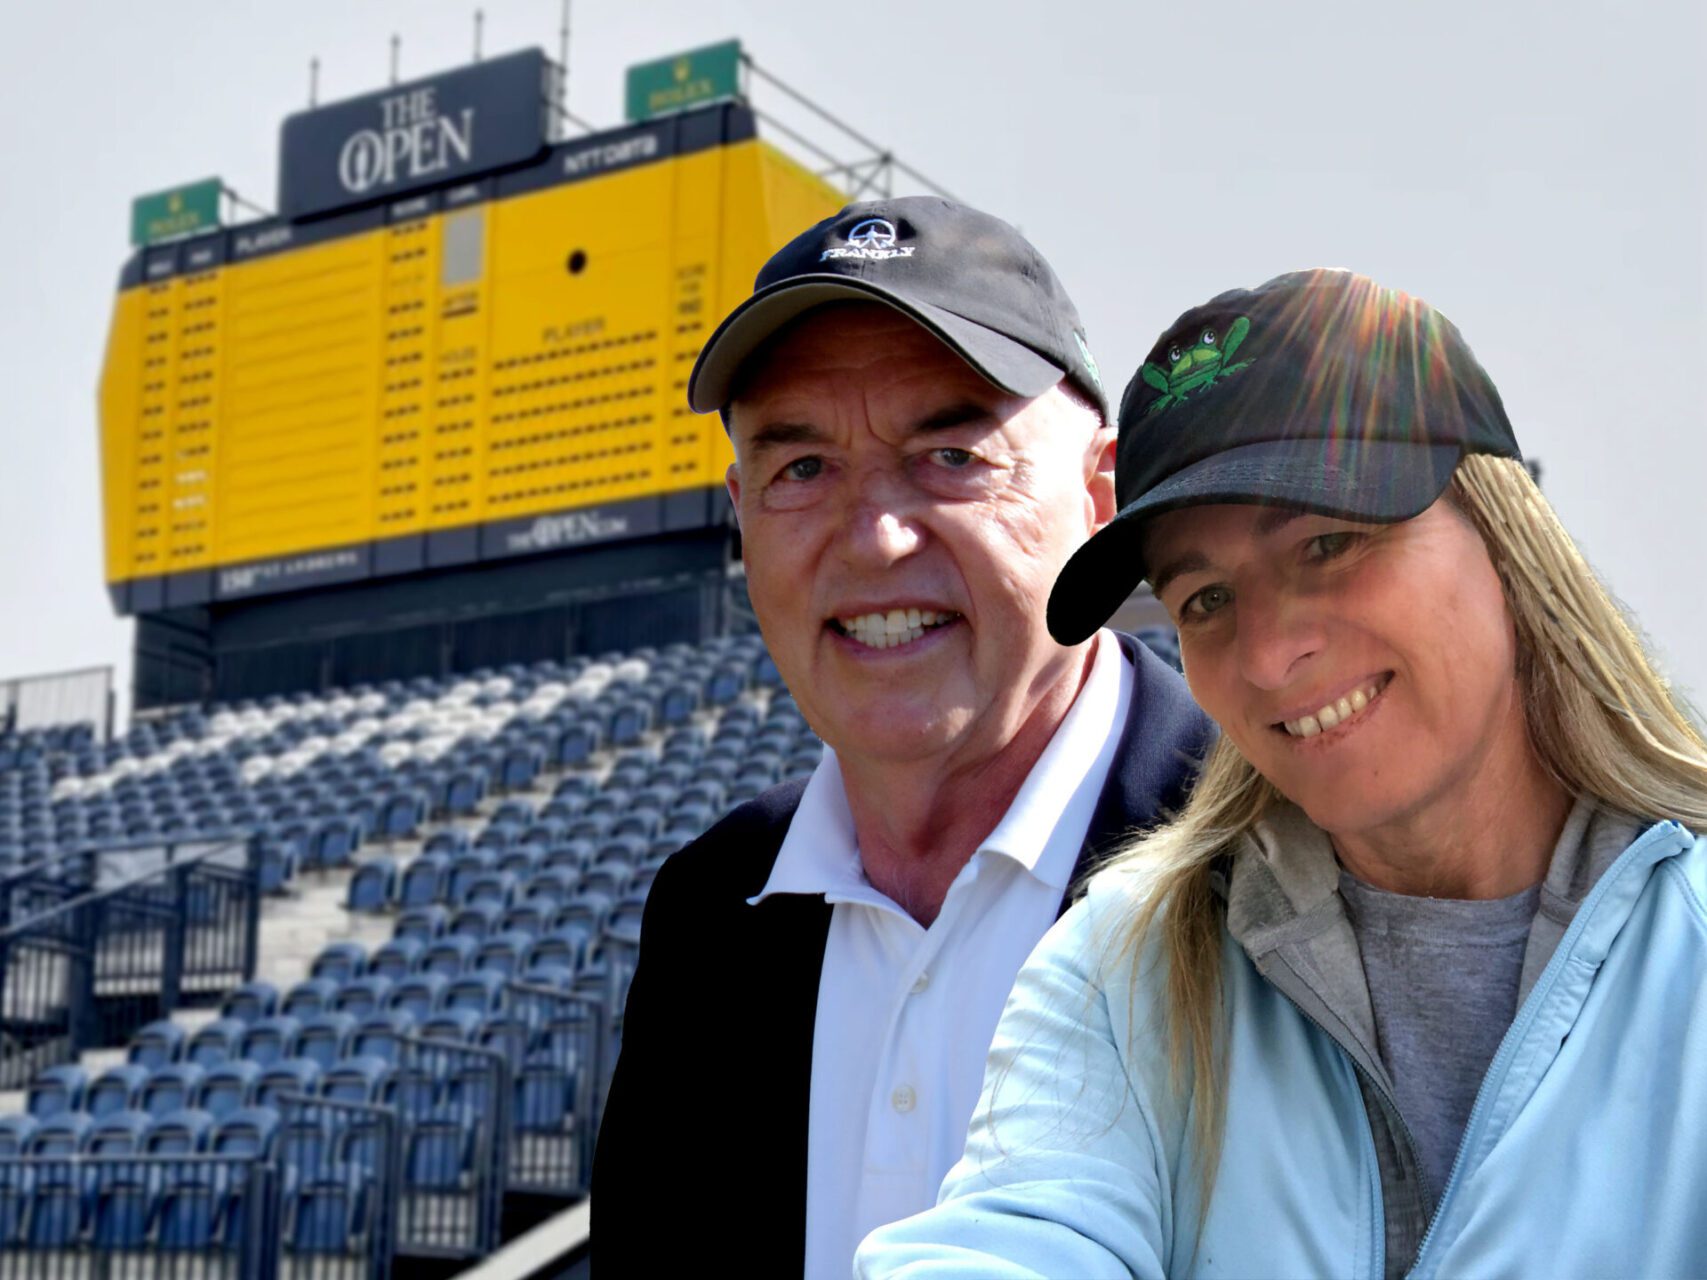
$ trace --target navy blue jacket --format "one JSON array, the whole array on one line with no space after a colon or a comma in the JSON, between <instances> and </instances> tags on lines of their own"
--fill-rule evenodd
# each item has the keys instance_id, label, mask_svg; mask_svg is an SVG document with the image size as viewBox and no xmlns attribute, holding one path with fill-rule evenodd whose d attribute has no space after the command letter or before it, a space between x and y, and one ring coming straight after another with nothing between
<instances>
[{"instance_id":1,"label":"navy blue jacket","mask_svg":"<svg viewBox=\"0 0 1707 1280\"><path fill-rule=\"evenodd\" d=\"M735 810L664 864L649 893L643 919L639 961L623 1016L622 1045L599 1133L593 1176L592 1264L598 1277L687 1275L726 1265L742 1276L799 1276L804 1263L808 1107L817 995L832 909L820 896L777 894L754 906L746 902L765 886L806 782L802 778L769 790ZM1135 673L1130 712L1061 910L1079 892L1090 868L1133 834L1178 810L1213 735L1213 725L1191 699L1180 677L1135 638L1119 637Z\"/></svg>"}]
</instances>

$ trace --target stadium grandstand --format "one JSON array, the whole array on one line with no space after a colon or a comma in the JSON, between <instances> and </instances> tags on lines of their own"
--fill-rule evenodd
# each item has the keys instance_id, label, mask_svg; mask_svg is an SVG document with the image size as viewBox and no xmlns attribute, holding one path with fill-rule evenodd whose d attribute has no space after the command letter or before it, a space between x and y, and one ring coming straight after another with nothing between
<instances>
[{"instance_id":1,"label":"stadium grandstand","mask_svg":"<svg viewBox=\"0 0 1707 1280\"><path fill-rule=\"evenodd\" d=\"M108 343L100 404L108 592L136 625L130 722L119 730L107 671L0 684L0 1277L216 1277L548 1276L585 1271L590 1163L648 889L663 860L747 797L814 768L822 753L752 625L722 483L730 448L718 424L688 413L684 382L703 339L777 245L848 200L922 178L766 73L732 41L630 69L627 124L592 131L566 112L557 63L532 49L292 115L283 130L278 213L230 226L217 179L138 200ZM802 121L825 125L870 154L846 162L809 138ZM756 86L802 114L794 125L754 104ZM1124 618L1136 630L1164 620L1140 598ZM1148 637L1172 657L1165 625Z\"/></svg>"}]
</instances>

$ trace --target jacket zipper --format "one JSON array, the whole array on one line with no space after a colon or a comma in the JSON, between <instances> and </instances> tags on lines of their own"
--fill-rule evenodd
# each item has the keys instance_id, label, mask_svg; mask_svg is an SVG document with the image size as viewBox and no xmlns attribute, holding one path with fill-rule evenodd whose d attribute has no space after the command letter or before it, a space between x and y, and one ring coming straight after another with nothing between
<instances>
[{"instance_id":1,"label":"jacket zipper","mask_svg":"<svg viewBox=\"0 0 1707 1280\"><path fill-rule=\"evenodd\" d=\"M1527 1000L1512 1022L1480 1087L1446 1183L1410 1269L1413 1273L1420 1264L1456 1191L1463 1162L1486 1123L1486 1112L1501 1089L1511 1061L1569 961L1588 923L1615 881L1629 871L1631 854L1663 828L1656 826L1638 840L1605 871L1587 896ZM1643 864L1651 870L1657 860Z\"/></svg>"},{"instance_id":2,"label":"jacket zipper","mask_svg":"<svg viewBox=\"0 0 1707 1280\"><path fill-rule=\"evenodd\" d=\"M1379 1079L1365 1069L1341 1040L1291 995L1265 975L1265 980L1295 1008L1302 1018L1314 1026L1345 1055L1357 1076L1368 1083L1371 1090L1382 1103L1390 1122L1396 1122L1398 1134L1405 1146L1404 1154L1411 1167L1413 1180L1420 1184L1422 1175L1414 1136L1394 1100ZM1380 1187L1379 1160L1377 1155L1377 1185L1380 1190L1378 1223L1379 1239L1377 1275L1385 1277L1386 1271L1385 1188ZM1407 1273L1414 1268L1415 1260L1422 1256L1422 1246L1432 1233L1434 1220L1438 1217L1438 1206L1435 1217L1431 1219L1420 1241ZM1373 1144L1372 1120L1365 1109L1367 1123L1371 1125L1370 1139Z\"/></svg>"}]
</instances>

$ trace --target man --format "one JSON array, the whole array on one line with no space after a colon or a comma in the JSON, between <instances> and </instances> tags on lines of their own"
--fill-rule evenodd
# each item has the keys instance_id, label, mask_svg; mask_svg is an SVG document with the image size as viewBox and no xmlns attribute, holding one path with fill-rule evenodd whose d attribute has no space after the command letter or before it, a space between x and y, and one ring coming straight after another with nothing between
<instances>
[{"instance_id":1,"label":"man","mask_svg":"<svg viewBox=\"0 0 1707 1280\"><path fill-rule=\"evenodd\" d=\"M927 1207L962 1146L995 1024L1019 965L1057 916L1090 855L1176 808L1210 729L1176 675L1135 641L1105 632L1069 649L1050 639L1044 618L1049 589L1066 558L1113 515L1114 429L1075 310L1047 263L1005 222L931 197L853 204L779 250L702 351L688 388L694 409L723 411L737 452L727 480L741 529L750 596L771 654L810 724L830 748L814 774L743 805L665 865L652 888L594 1172L594 1259L601 1275L684 1274L725 1263L744 1275L848 1276L855 1247L868 1229Z\"/></svg>"}]
</instances>

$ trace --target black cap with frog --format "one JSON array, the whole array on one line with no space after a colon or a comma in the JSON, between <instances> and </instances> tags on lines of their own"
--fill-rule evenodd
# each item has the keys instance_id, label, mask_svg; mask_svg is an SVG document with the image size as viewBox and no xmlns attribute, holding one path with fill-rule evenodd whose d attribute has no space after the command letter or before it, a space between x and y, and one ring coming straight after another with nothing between
<instances>
[{"instance_id":1,"label":"black cap with frog","mask_svg":"<svg viewBox=\"0 0 1707 1280\"><path fill-rule=\"evenodd\" d=\"M1522 457L1497 391L1454 325L1425 302L1350 272L1321 269L1285 274L1253 289L1229 291L1183 314L1159 339L1121 398L1116 475L1118 515L1067 561L1048 605L1048 626L1059 643L1078 644L1106 621L1145 576L1142 536L1147 520L1164 512L1199 504L1244 503L1281 506L1373 523L1399 522L1422 513L1442 494L1460 458L1469 453Z\"/></svg>"}]
</instances>

